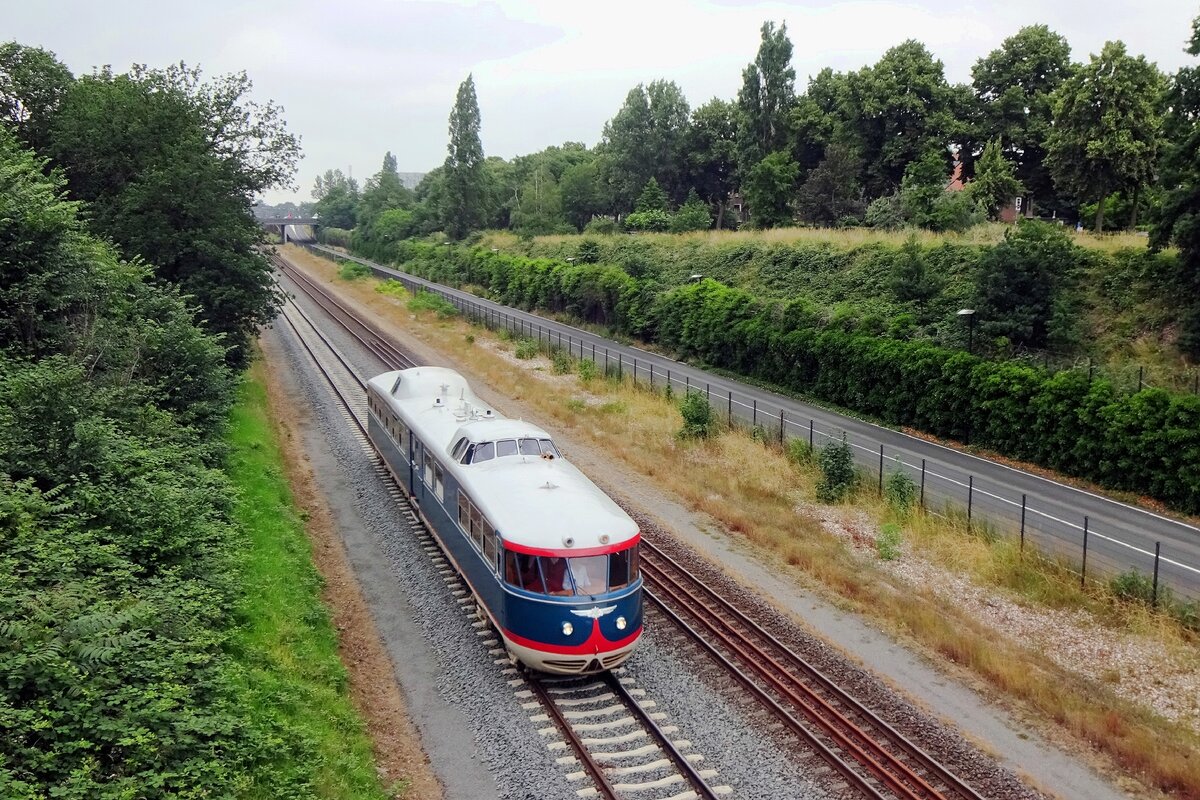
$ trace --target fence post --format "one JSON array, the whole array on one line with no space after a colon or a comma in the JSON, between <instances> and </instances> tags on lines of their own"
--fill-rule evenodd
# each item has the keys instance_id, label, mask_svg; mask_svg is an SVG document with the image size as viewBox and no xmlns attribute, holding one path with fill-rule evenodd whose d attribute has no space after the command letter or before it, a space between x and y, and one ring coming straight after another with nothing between
<instances>
[{"instance_id":1,"label":"fence post","mask_svg":"<svg viewBox=\"0 0 1200 800\"><path fill-rule=\"evenodd\" d=\"M785 443L785 426L784 409L781 408L780 413L780 440L781 448Z\"/></svg>"},{"instance_id":2,"label":"fence post","mask_svg":"<svg viewBox=\"0 0 1200 800\"><path fill-rule=\"evenodd\" d=\"M1081 573L1080 588L1083 589L1086 577L1087 558L1089 531L1089 519L1086 515L1084 518L1083 539L1083 553Z\"/></svg>"},{"instance_id":3,"label":"fence post","mask_svg":"<svg viewBox=\"0 0 1200 800\"><path fill-rule=\"evenodd\" d=\"M752 400L752 427L757 427L757 402L756 398Z\"/></svg>"},{"instance_id":4,"label":"fence post","mask_svg":"<svg viewBox=\"0 0 1200 800\"><path fill-rule=\"evenodd\" d=\"M594 364L596 360L596 346L594 342L591 347L591 351L592 357L591 359Z\"/></svg>"},{"instance_id":5,"label":"fence post","mask_svg":"<svg viewBox=\"0 0 1200 800\"><path fill-rule=\"evenodd\" d=\"M705 385L706 389L705 395L706 401L711 403L710 389L710 385L707 381Z\"/></svg>"},{"instance_id":6,"label":"fence post","mask_svg":"<svg viewBox=\"0 0 1200 800\"><path fill-rule=\"evenodd\" d=\"M973 475L969 475L968 494L968 510L967 508L968 516L968 528L970 528L972 519L973 495Z\"/></svg>"},{"instance_id":7,"label":"fence post","mask_svg":"<svg viewBox=\"0 0 1200 800\"><path fill-rule=\"evenodd\" d=\"M732 394L731 389L728 394L727 417L727 424L731 426L732 422Z\"/></svg>"},{"instance_id":8,"label":"fence post","mask_svg":"<svg viewBox=\"0 0 1200 800\"><path fill-rule=\"evenodd\" d=\"M619 381L623 379L623 353L618 353L618 379Z\"/></svg>"},{"instance_id":9,"label":"fence post","mask_svg":"<svg viewBox=\"0 0 1200 800\"><path fill-rule=\"evenodd\" d=\"M878 489L879 496L882 496L883 490L884 454L884 446L881 442L879 449L879 466Z\"/></svg>"},{"instance_id":10,"label":"fence post","mask_svg":"<svg viewBox=\"0 0 1200 800\"><path fill-rule=\"evenodd\" d=\"M649 366L650 378L650 386L653 391L654 385L654 367L652 361Z\"/></svg>"},{"instance_id":11,"label":"fence post","mask_svg":"<svg viewBox=\"0 0 1200 800\"><path fill-rule=\"evenodd\" d=\"M809 439L810 455L814 449L814 420L810 418L809 433Z\"/></svg>"},{"instance_id":12,"label":"fence post","mask_svg":"<svg viewBox=\"0 0 1200 800\"><path fill-rule=\"evenodd\" d=\"M1023 493L1022 496L1021 511L1020 534L1020 551L1022 558L1025 540L1026 521L1027 495Z\"/></svg>"},{"instance_id":13,"label":"fence post","mask_svg":"<svg viewBox=\"0 0 1200 800\"><path fill-rule=\"evenodd\" d=\"M634 357L633 360L632 372L633 376L633 383L636 388L637 382L637 364L636 357Z\"/></svg>"},{"instance_id":14,"label":"fence post","mask_svg":"<svg viewBox=\"0 0 1200 800\"><path fill-rule=\"evenodd\" d=\"M1142 390L1144 383L1144 365L1139 367L1138 391Z\"/></svg>"},{"instance_id":15,"label":"fence post","mask_svg":"<svg viewBox=\"0 0 1200 800\"><path fill-rule=\"evenodd\" d=\"M920 499L919 503L921 508L924 509L925 505L925 494L926 472L926 459L922 457L921 468L920 495Z\"/></svg>"},{"instance_id":16,"label":"fence post","mask_svg":"<svg viewBox=\"0 0 1200 800\"><path fill-rule=\"evenodd\" d=\"M690 394L690 376L685 374L685 395Z\"/></svg>"},{"instance_id":17,"label":"fence post","mask_svg":"<svg viewBox=\"0 0 1200 800\"><path fill-rule=\"evenodd\" d=\"M1158 591L1160 558L1161 546L1161 541L1156 541L1155 548L1155 555L1153 575L1152 602L1152 607L1157 608Z\"/></svg>"},{"instance_id":18,"label":"fence post","mask_svg":"<svg viewBox=\"0 0 1200 800\"><path fill-rule=\"evenodd\" d=\"M604 374L607 378L609 362L609 357L608 350L606 347L604 350L605 361L604 364Z\"/></svg>"}]
</instances>

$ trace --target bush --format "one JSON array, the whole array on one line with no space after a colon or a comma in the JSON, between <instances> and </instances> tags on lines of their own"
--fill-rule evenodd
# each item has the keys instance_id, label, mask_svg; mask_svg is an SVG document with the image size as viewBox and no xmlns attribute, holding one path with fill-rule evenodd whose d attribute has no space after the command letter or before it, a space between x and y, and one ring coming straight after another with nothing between
<instances>
[{"instance_id":1,"label":"bush","mask_svg":"<svg viewBox=\"0 0 1200 800\"><path fill-rule=\"evenodd\" d=\"M1109 586L1111 592L1120 600L1139 602L1149 605L1154 604L1154 586L1151 578L1135 570L1130 570L1111 579ZM1170 599L1164 598L1164 587L1160 586L1159 601L1168 604Z\"/></svg>"},{"instance_id":2,"label":"bush","mask_svg":"<svg viewBox=\"0 0 1200 800\"><path fill-rule=\"evenodd\" d=\"M538 344L535 340L526 338L519 341L515 350L515 356L519 359L527 360L536 357L539 351Z\"/></svg>"},{"instance_id":3,"label":"bush","mask_svg":"<svg viewBox=\"0 0 1200 800\"><path fill-rule=\"evenodd\" d=\"M899 194L894 194L889 196L879 198L871 202L866 210L865 221L869 227L890 230L902 228L905 224L906 220Z\"/></svg>"},{"instance_id":4,"label":"bush","mask_svg":"<svg viewBox=\"0 0 1200 800\"><path fill-rule=\"evenodd\" d=\"M589 221L584 228L584 233L604 235L611 235L618 232L618 224L612 218L606 217L598 217Z\"/></svg>"},{"instance_id":5,"label":"bush","mask_svg":"<svg viewBox=\"0 0 1200 800\"><path fill-rule=\"evenodd\" d=\"M809 446L808 441L796 438L788 440L786 453L789 460L797 464L807 464L812 462L813 458L813 449Z\"/></svg>"},{"instance_id":6,"label":"bush","mask_svg":"<svg viewBox=\"0 0 1200 800\"><path fill-rule=\"evenodd\" d=\"M571 372L572 362L573 360L570 354L563 350L559 349L554 351L552 359L552 366L554 374L567 374Z\"/></svg>"},{"instance_id":7,"label":"bush","mask_svg":"<svg viewBox=\"0 0 1200 800\"><path fill-rule=\"evenodd\" d=\"M901 527L894 523L888 523L883 525L876 539L876 547L879 558L884 561L892 561L899 557L902 540L902 534Z\"/></svg>"},{"instance_id":8,"label":"bush","mask_svg":"<svg viewBox=\"0 0 1200 800\"><path fill-rule=\"evenodd\" d=\"M370 275L371 271L367 266L355 261L341 260L338 274L341 279L350 281L357 280Z\"/></svg>"},{"instance_id":9,"label":"bush","mask_svg":"<svg viewBox=\"0 0 1200 800\"><path fill-rule=\"evenodd\" d=\"M698 392L688 392L680 403L680 412L683 419L683 424L678 434L680 438L708 438L715 432L717 425L716 419L711 406L706 398Z\"/></svg>"},{"instance_id":10,"label":"bush","mask_svg":"<svg viewBox=\"0 0 1200 800\"><path fill-rule=\"evenodd\" d=\"M649 210L640 212L633 212L626 216L624 222L627 229L636 232L665 232L671 227L671 216L668 212L657 210Z\"/></svg>"},{"instance_id":11,"label":"bush","mask_svg":"<svg viewBox=\"0 0 1200 800\"><path fill-rule=\"evenodd\" d=\"M912 509L917 500L919 490L915 481L910 477L897 457L896 469L888 476L885 485L885 496L888 503L895 511L905 514Z\"/></svg>"},{"instance_id":12,"label":"bush","mask_svg":"<svg viewBox=\"0 0 1200 800\"><path fill-rule=\"evenodd\" d=\"M577 370L580 380L585 383L589 382L595 378L597 374L597 368L595 362L589 359L581 359L578 363Z\"/></svg>"},{"instance_id":13,"label":"bush","mask_svg":"<svg viewBox=\"0 0 1200 800\"><path fill-rule=\"evenodd\" d=\"M434 311L440 319L446 319L455 316L458 312L457 308L439 293L422 290L418 290L407 303L408 309L413 312L428 311Z\"/></svg>"},{"instance_id":14,"label":"bush","mask_svg":"<svg viewBox=\"0 0 1200 800\"><path fill-rule=\"evenodd\" d=\"M819 460L822 475L817 486L817 498L823 503L837 503L847 498L857 482L852 453L844 432L841 441L830 440L822 450Z\"/></svg>"}]
</instances>

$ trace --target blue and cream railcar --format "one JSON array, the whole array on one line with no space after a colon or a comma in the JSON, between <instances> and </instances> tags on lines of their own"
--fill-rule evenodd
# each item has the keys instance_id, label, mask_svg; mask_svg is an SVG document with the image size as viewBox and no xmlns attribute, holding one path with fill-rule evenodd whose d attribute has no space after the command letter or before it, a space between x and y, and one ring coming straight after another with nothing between
<instances>
[{"instance_id":1,"label":"blue and cream railcar","mask_svg":"<svg viewBox=\"0 0 1200 800\"><path fill-rule=\"evenodd\" d=\"M513 657L532 668L552 673L579 674L611 669L629 658L642 632L642 584L638 564L639 529L634 521L560 454L548 433L531 424L502 417L476 397L460 374L444 368L420 367L381 374L368 383L369 436L391 471L412 498L426 524L436 534Z\"/></svg>"}]
</instances>

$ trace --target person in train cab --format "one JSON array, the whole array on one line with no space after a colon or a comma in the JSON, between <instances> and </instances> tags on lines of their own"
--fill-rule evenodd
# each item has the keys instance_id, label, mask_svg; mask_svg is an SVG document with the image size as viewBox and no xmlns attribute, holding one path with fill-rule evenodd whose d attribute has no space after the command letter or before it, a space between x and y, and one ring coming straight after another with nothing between
<instances>
[{"instance_id":1,"label":"person in train cab","mask_svg":"<svg viewBox=\"0 0 1200 800\"><path fill-rule=\"evenodd\" d=\"M520 585L527 590L540 593L543 591L541 580L538 570L537 558L533 556L526 556L522 555L517 557L520 565L521 577L521 581Z\"/></svg>"},{"instance_id":2,"label":"person in train cab","mask_svg":"<svg viewBox=\"0 0 1200 800\"><path fill-rule=\"evenodd\" d=\"M546 570L545 578L546 582L546 591L552 595L571 595L571 590L566 584L566 559L559 557L549 557L544 562Z\"/></svg>"}]
</instances>

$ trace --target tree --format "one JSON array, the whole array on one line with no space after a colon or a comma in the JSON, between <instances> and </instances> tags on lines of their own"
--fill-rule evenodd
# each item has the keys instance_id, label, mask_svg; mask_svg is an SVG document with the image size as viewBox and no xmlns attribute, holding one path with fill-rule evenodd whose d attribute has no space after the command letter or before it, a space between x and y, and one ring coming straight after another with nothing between
<instances>
[{"instance_id":1,"label":"tree","mask_svg":"<svg viewBox=\"0 0 1200 800\"><path fill-rule=\"evenodd\" d=\"M737 119L737 110L734 104L714 98L693 112L686 145L690 180L695 191L712 207L716 209L718 228L723 224L727 198L735 187Z\"/></svg>"},{"instance_id":2,"label":"tree","mask_svg":"<svg viewBox=\"0 0 1200 800\"><path fill-rule=\"evenodd\" d=\"M445 175L445 204L443 209L446 232L455 239L461 239L471 230L479 228L485 215L486 193L483 150L480 139L480 115L472 74L460 85L449 120L448 155L444 165Z\"/></svg>"},{"instance_id":3,"label":"tree","mask_svg":"<svg viewBox=\"0 0 1200 800\"><path fill-rule=\"evenodd\" d=\"M611 186L614 208L619 213L631 209L638 194L650 178L654 177L669 195L679 201L685 191L685 137L688 131L689 107L678 86L672 82L657 80L646 86L639 84L629 92L621 109L605 126L601 148L605 158L602 167Z\"/></svg>"},{"instance_id":4,"label":"tree","mask_svg":"<svg viewBox=\"0 0 1200 800\"><path fill-rule=\"evenodd\" d=\"M867 195L873 198L889 194L899 186L909 164L931 150L944 151L961 127L956 119L956 92L946 83L942 62L935 60L922 43L910 40L887 51L876 64L847 75L838 108L838 137L852 146L864 163L863 182Z\"/></svg>"},{"instance_id":5,"label":"tree","mask_svg":"<svg viewBox=\"0 0 1200 800\"><path fill-rule=\"evenodd\" d=\"M1053 94L1071 73L1070 48L1065 38L1043 25L1026 26L1004 41L999 48L977 62L972 69L973 85L980 102L981 126L988 136L999 139L1004 156L1016 164L1015 175L1030 195L1026 203L1037 201L1051 207L1055 206L1054 187L1045 160L1045 144L1053 123Z\"/></svg>"},{"instance_id":6,"label":"tree","mask_svg":"<svg viewBox=\"0 0 1200 800\"><path fill-rule=\"evenodd\" d=\"M824 158L809 175L798 191L796 204L801 220L822 225L833 225L847 218L859 218L865 210L861 188L857 182L861 163L847 146L834 143L826 149Z\"/></svg>"},{"instance_id":7,"label":"tree","mask_svg":"<svg viewBox=\"0 0 1200 800\"><path fill-rule=\"evenodd\" d=\"M972 197L982 204L986 210L989 218L995 219L1001 209L1024 191L1024 185L1015 177L1013 165L1002 155L1000 142L997 138L986 145L976 167L975 177L968 187Z\"/></svg>"},{"instance_id":8,"label":"tree","mask_svg":"<svg viewBox=\"0 0 1200 800\"><path fill-rule=\"evenodd\" d=\"M0 45L0 122L8 123L21 142L43 153L47 146L50 127L65 94L73 79L72 75L53 53L42 49L23 46L15 42Z\"/></svg>"},{"instance_id":9,"label":"tree","mask_svg":"<svg viewBox=\"0 0 1200 800\"><path fill-rule=\"evenodd\" d=\"M1179 248L1181 265L1180 275L1174 286L1166 287L1168 292L1182 299L1181 328L1178 347L1194 360L1200 360L1200 67L1183 67L1172 79L1168 97L1167 127L1171 134L1168 140L1174 144L1167 151L1165 159L1170 188L1165 199L1161 215L1152 230L1151 243L1155 248L1162 248L1173 242ZM1186 51L1192 55L1200 55L1200 15L1193 22L1192 36Z\"/></svg>"},{"instance_id":10,"label":"tree","mask_svg":"<svg viewBox=\"0 0 1200 800\"><path fill-rule=\"evenodd\" d=\"M941 291L941 283L928 269L922 248L914 234L906 240L893 264L891 275L890 288L899 300L915 304L920 312L924 312L926 303Z\"/></svg>"},{"instance_id":11,"label":"tree","mask_svg":"<svg viewBox=\"0 0 1200 800\"><path fill-rule=\"evenodd\" d=\"M635 212L658 211L668 212L668 199L666 194L659 185L656 179L651 177L647 182L636 202L635 207Z\"/></svg>"},{"instance_id":12,"label":"tree","mask_svg":"<svg viewBox=\"0 0 1200 800\"><path fill-rule=\"evenodd\" d=\"M547 234L561 232L565 224L562 209L561 195L558 184L549 168L543 167L533 173L520 192L518 206L512 211L511 224L513 229L534 234Z\"/></svg>"},{"instance_id":13,"label":"tree","mask_svg":"<svg viewBox=\"0 0 1200 800\"><path fill-rule=\"evenodd\" d=\"M1152 180L1157 156L1161 122L1157 107L1162 87L1161 75L1143 56L1129 57L1123 42L1107 42L1101 53L1067 79L1055 93L1055 123L1048 140L1046 163L1053 177L1056 188L1081 202L1094 201L1098 203L1094 226L1097 233L1103 230L1105 198L1115 190L1135 193Z\"/></svg>"},{"instance_id":14,"label":"tree","mask_svg":"<svg viewBox=\"0 0 1200 800\"><path fill-rule=\"evenodd\" d=\"M751 168L743 184L743 190L754 224L761 228L768 228L786 224L791 221L790 203L795 191L799 167L787 152L774 152Z\"/></svg>"},{"instance_id":15,"label":"tree","mask_svg":"<svg viewBox=\"0 0 1200 800\"><path fill-rule=\"evenodd\" d=\"M277 105L249 100L250 82L243 72L206 81L199 71L180 64L161 71L138 66L119 76L106 69L75 81L66 92L50 133L49 155L64 169L72 197L88 202L94 231L154 266L156 277L175 284L198 301L205 330L223 336L231 366L244 366L250 355L249 345L260 327L275 318L281 298L266 257L257 250L262 235L250 212L253 198L269 187L289 184L299 153L298 142L286 129Z\"/></svg>"},{"instance_id":16,"label":"tree","mask_svg":"<svg viewBox=\"0 0 1200 800\"><path fill-rule=\"evenodd\" d=\"M606 207L601 194L599 182L599 172L595 159L587 162L568 167L563 173L559 186L563 212L568 221L581 231L597 214L602 214Z\"/></svg>"},{"instance_id":17,"label":"tree","mask_svg":"<svg viewBox=\"0 0 1200 800\"><path fill-rule=\"evenodd\" d=\"M786 22L776 29L774 21L767 21L762 24L760 46L755 59L743 70L743 84L736 99L741 121L738 133L739 168L744 176L768 154L785 149L788 136L788 117L795 100L795 72L791 65L793 47L787 35Z\"/></svg>"},{"instance_id":18,"label":"tree","mask_svg":"<svg viewBox=\"0 0 1200 800\"><path fill-rule=\"evenodd\" d=\"M351 229L355 226L360 198L357 183L353 178L348 178L339 168L327 171L315 179L312 195L316 201L313 211L319 218L323 226L328 228Z\"/></svg>"},{"instance_id":19,"label":"tree","mask_svg":"<svg viewBox=\"0 0 1200 800\"><path fill-rule=\"evenodd\" d=\"M703 231L708 230L712 225L712 217L709 207L693 189L689 193L685 202L672 217L670 226L671 232Z\"/></svg>"},{"instance_id":20,"label":"tree","mask_svg":"<svg viewBox=\"0 0 1200 800\"><path fill-rule=\"evenodd\" d=\"M367 182L357 209L357 222L369 235L373 224L384 211L411 207L413 200L412 192L405 187L399 177L396 157L389 151L385 155L380 171L370 178Z\"/></svg>"}]
</instances>

